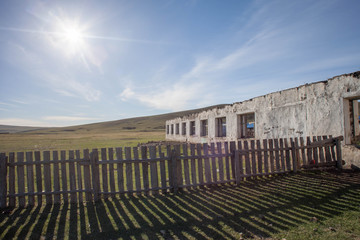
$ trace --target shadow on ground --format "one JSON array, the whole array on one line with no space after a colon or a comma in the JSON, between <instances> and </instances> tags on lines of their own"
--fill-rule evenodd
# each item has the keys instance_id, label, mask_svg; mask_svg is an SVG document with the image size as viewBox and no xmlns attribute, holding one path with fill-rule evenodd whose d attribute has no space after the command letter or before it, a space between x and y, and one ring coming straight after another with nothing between
<instances>
[{"instance_id":1,"label":"shadow on ground","mask_svg":"<svg viewBox=\"0 0 360 240\"><path fill-rule=\"evenodd\" d=\"M313 219L321 221L337 216L348 210L358 210L360 202L360 172L324 172L316 171L259 179L255 181L247 181L239 186L231 185L225 185L209 188L188 190L177 194L146 196L124 196L102 200L96 203L51 205L28 208L16 208L3 212L0 216L0 239L24 238L37 239L43 238L48 239L112 239L116 238L131 239L207 239L211 238L218 239L265 238L273 235L307 223Z\"/></svg>"}]
</instances>

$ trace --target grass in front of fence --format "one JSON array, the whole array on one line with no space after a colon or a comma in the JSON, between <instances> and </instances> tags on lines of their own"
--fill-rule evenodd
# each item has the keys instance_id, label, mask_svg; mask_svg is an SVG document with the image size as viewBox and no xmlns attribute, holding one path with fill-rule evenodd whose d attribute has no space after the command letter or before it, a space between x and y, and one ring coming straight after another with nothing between
<instances>
[{"instance_id":1,"label":"grass in front of fence","mask_svg":"<svg viewBox=\"0 0 360 240\"><path fill-rule=\"evenodd\" d=\"M32 151L55 150L67 150L86 149L116 147L121 147L125 146L130 147L135 146L139 143L145 143L149 141L160 141L165 140L165 135L163 131L151 131L147 132L143 131L116 131L92 132L80 131L68 132L66 131L54 133L44 131L40 133L28 133L6 134L0 138L0 152L13 152Z\"/></svg>"},{"instance_id":2,"label":"grass in front of fence","mask_svg":"<svg viewBox=\"0 0 360 240\"><path fill-rule=\"evenodd\" d=\"M360 238L360 173L350 172L341 173L313 171L268 178L260 178L256 181L243 182L240 186L231 185L186 191L177 195L131 196L124 195L95 203L50 205L46 206L21 209L17 208L0 214L0 239L18 238L97 239L113 239L117 238L128 239L223 239L260 238L265 237L277 239L355 239Z\"/></svg>"}]
</instances>

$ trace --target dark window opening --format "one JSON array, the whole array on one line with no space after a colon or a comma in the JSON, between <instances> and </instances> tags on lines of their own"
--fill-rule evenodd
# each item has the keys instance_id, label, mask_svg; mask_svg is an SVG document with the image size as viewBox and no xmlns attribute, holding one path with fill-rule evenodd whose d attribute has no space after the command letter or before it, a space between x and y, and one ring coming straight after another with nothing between
<instances>
[{"instance_id":1,"label":"dark window opening","mask_svg":"<svg viewBox=\"0 0 360 240\"><path fill-rule=\"evenodd\" d=\"M255 113L248 113L250 114L246 114L238 115L238 134L239 138L254 138L255 136Z\"/></svg>"},{"instance_id":2,"label":"dark window opening","mask_svg":"<svg viewBox=\"0 0 360 240\"><path fill-rule=\"evenodd\" d=\"M207 136L208 134L208 120L201 120L201 131L200 135L203 136Z\"/></svg>"},{"instance_id":3,"label":"dark window opening","mask_svg":"<svg viewBox=\"0 0 360 240\"><path fill-rule=\"evenodd\" d=\"M216 118L216 136L219 137L226 137L226 117L221 117L223 118Z\"/></svg>"},{"instance_id":4,"label":"dark window opening","mask_svg":"<svg viewBox=\"0 0 360 240\"><path fill-rule=\"evenodd\" d=\"M191 121L190 124L190 135L195 135L195 121Z\"/></svg>"},{"instance_id":5,"label":"dark window opening","mask_svg":"<svg viewBox=\"0 0 360 240\"><path fill-rule=\"evenodd\" d=\"M176 124L175 134L179 135L179 123Z\"/></svg>"},{"instance_id":6,"label":"dark window opening","mask_svg":"<svg viewBox=\"0 0 360 240\"><path fill-rule=\"evenodd\" d=\"M182 124L182 135L186 135L186 122L185 122L183 123Z\"/></svg>"}]
</instances>

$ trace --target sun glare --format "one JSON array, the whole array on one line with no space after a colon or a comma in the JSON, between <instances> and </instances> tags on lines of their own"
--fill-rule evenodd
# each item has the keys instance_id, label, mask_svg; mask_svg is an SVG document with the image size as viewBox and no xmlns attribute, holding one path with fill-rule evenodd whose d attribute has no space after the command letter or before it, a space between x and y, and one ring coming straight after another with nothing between
<instances>
[{"instance_id":1,"label":"sun glare","mask_svg":"<svg viewBox=\"0 0 360 240\"><path fill-rule=\"evenodd\" d=\"M77 22L79 21L71 21L67 19L65 20L59 20L58 18L57 27L56 25L57 31L57 38L56 42L58 43L57 46L59 46L66 54L71 56L83 52L86 48L85 34L84 32L85 28L81 26L82 25Z\"/></svg>"},{"instance_id":2,"label":"sun glare","mask_svg":"<svg viewBox=\"0 0 360 240\"><path fill-rule=\"evenodd\" d=\"M65 35L66 40L71 43L76 44L82 41L82 36L81 32L78 28L71 26L67 28L64 33Z\"/></svg>"}]
</instances>

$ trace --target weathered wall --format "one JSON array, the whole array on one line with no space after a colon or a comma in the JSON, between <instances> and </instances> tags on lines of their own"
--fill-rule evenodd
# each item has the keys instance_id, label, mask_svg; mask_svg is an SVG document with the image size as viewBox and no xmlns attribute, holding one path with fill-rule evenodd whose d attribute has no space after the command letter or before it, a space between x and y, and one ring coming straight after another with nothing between
<instances>
[{"instance_id":1,"label":"weathered wall","mask_svg":"<svg viewBox=\"0 0 360 240\"><path fill-rule=\"evenodd\" d=\"M238 136L237 115L253 112L255 113L255 138L282 138L317 135L344 135L344 98L351 98L360 97L360 80L356 74L349 74L332 78L326 81L303 85L299 87L273 93L258 97L242 102L229 105L223 108L218 108L167 121L166 125L180 123L180 135L172 134L167 134L166 138L170 140L197 142L203 142L217 140L236 140ZM226 117L227 121L227 138L222 138L215 137L215 117ZM195 135L190 136L189 126L185 137L181 135L181 123L186 121L188 126L190 121L195 121L196 127ZM209 136L205 137L200 137L200 120L208 119Z\"/></svg>"},{"instance_id":2,"label":"weathered wall","mask_svg":"<svg viewBox=\"0 0 360 240\"><path fill-rule=\"evenodd\" d=\"M272 93L245 101L226 106L222 108L216 108L187 116L166 121L166 125L174 124L174 134L166 134L166 140L185 141L196 143L200 143L214 141L231 141L239 138L238 129L238 114L255 113L255 138L259 139L301 137L302 136L318 136L322 135L345 136L349 136L347 125L346 108L348 103L348 99L360 98L360 72L342 75L325 81L304 85L294 88ZM226 117L227 125L227 137L216 137L216 126L215 122L217 117ZM208 119L208 136L204 137L200 137L200 121L204 119ZM195 121L196 130L194 135L190 136L189 121ZM181 135L182 132L181 127L183 122L187 122L187 131L186 135ZM175 123L180 123L180 135L175 134ZM354 154L343 153L350 158L357 158Z\"/></svg>"}]
</instances>

